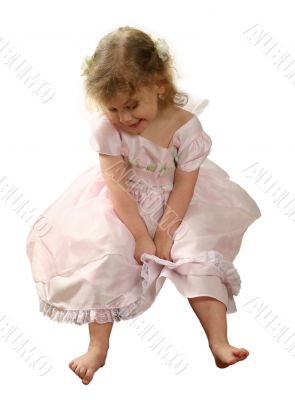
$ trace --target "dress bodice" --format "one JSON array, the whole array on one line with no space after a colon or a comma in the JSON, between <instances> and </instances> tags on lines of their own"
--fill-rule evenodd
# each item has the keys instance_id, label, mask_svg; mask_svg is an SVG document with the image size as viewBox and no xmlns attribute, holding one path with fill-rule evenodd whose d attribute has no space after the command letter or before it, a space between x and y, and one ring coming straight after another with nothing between
<instances>
[{"instance_id":1,"label":"dress bodice","mask_svg":"<svg viewBox=\"0 0 295 400\"><path fill-rule=\"evenodd\" d=\"M94 150L102 154L115 155L121 155L126 163L128 170L132 170L133 177L133 181L137 178L145 179L147 185L158 186L165 186L171 190L173 182L174 172L176 168L189 172L198 169L201 164L210 152L212 141L208 134L204 132L201 124L197 116L193 115L188 121L175 131L167 148L158 145L143 136L130 134L120 130L111 123L106 116L101 116L92 122L92 134L90 138L90 143Z\"/></svg>"}]
</instances>

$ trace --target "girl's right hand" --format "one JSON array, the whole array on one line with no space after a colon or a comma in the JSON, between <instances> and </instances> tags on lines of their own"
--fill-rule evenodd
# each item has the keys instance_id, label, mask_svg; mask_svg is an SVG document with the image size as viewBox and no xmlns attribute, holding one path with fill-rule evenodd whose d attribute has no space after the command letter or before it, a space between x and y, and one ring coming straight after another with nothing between
<instances>
[{"instance_id":1,"label":"girl's right hand","mask_svg":"<svg viewBox=\"0 0 295 400\"><path fill-rule=\"evenodd\" d=\"M149 235L145 235L135 239L135 250L134 257L138 263L142 265L142 260L141 262L140 258L143 253L147 253L153 255L155 255L156 251L156 247L154 242Z\"/></svg>"}]
</instances>

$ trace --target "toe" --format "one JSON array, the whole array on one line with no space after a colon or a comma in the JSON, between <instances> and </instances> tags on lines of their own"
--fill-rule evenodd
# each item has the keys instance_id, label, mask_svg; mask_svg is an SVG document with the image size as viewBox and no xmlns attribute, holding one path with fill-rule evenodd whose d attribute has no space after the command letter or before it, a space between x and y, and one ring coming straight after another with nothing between
<instances>
[{"instance_id":1,"label":"toe","mask_svg":"<svg viewBox=\"0 0 295 400\"><path fill-rule=\"evenodd\" d=\"M250 353L245 350L242 350L240 354L240 355L244 360L249 354Z\"/></svg>"},{"instance_id":2,"label":"toe","mask_svg":"<svg viewBox=\"0 0 295 400\"><path fill-rule=\"evenodd\" d=\"M80 369L79 365L76 365L75 368L73 368L74 371L79 377Z\"/></svg>"},{"instance_id":3,"label":"toe","mask_svg":"<svg viewBox=\"0 0 295 400\"><path fill-rule=\"evenodd\" d=\"M73 361L72 360L69 364L69 366L74 372L77 366L77 364Z\"/></svg>"},{"instance_id":4,"label":"toe","mask_svg":"<svg viewBox=\"0 0 295 400\"><path fill-rule=\"evenodd\" d=\"M239 352L240 351L243 353L249 354L249 351L247 349L243 348L239 348Z\"/></svg>"},{"instance_id":5,"label":"toe","mask_svg":"<svg viewBox=\"0 0 295 400\"><path fill-rule=\"evenodd\" d=\"M85 367L81 367L80 370L80 376L82 380L85 376L87 372L87 368Z\"/></svg>"},{"instance_id":6,"label":"toe","mask_svg":"<svg viewBox=\"0 0 295 400\"><path fill-rule=\"evenodd\" d=\"M237 349L233 351L234 355L238 356L239 357L244 357L248 356L249 352L245 349L241 348L242 349Z\"/></svg>"},{"instance_id":7,"label":"toe","mask_svg":"<svg viewBox=\"0 0 295 400\"><path fill-rule=\"evenodd\" d=\"M84 385L85 384L89 384L93 377L94 372L92 370L88 369L82 381Z\"/></svg>"},{"instance_id":8,"label":"toe","mask_svg":"<svg viewBox=\"0 0 295 400\"><path fill-rule=\"evenodd\" d=\"M87 368L83 366L81 367L80 368L78 372L79 377L82 379L83 379L87 371Z\"/></svg>"}]
</instances>

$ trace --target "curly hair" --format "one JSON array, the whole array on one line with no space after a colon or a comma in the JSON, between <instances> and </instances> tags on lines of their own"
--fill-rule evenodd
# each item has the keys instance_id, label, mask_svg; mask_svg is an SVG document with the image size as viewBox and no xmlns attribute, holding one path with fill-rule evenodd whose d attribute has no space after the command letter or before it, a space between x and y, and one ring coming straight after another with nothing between
<instances>
[{"instance_id":1,"label":"curly hair","mask_svg":"<svg viewBox=\"0 0 295 400\"><path fill-rule=\"evenodd\" d=\"M181 106L185 105L188 101L188 97L187 93L179 91L176 87L173 69L172 57L168 53L164 61L159 55L153 39L146 33L138 29L127 26L124 26L112 31L103 37L99 42L94 53L87 61L87 68L83 71L86 78L84 83L86 98L86 103L90 104L90 108L100 109L100 105L119 93L125 93L131 96L141 87L149 87L154 83L156 77L160 78L165 87L165 92L159 99L159 107L164 108L169 105L174 104Z\"/></svg>"}]
</instances>

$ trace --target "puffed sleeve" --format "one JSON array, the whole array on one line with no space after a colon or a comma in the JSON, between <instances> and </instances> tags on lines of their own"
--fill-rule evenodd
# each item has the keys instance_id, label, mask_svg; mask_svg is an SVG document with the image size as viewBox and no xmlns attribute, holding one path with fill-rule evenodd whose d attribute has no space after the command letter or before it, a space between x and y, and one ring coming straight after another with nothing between
<instances>
[{"instance_id":1,"label":"puffed sleeve","mask_svg":"<svg viewBox=\"0 0 295 400\"><path fill-rule=\"evenodd\" d=\"M198 169L202 163L207 157L211 150L212 142L210 137L203 129L198 117L194 115L191 122L189 119L188 123L183 126L183 129L179 130L177 135L179 144L177 154L177 168L187 172L193 171Z\"/></svg>"},{"instance_id":2,"label":"puffed sleeve","mask_svg":"<svg viewBox=\"0 0 295 400\"><path fill-rule=\"evenodd\" d=\"M121 137L119 132L114 125L110 122L108 118L104 116L99 115L94 117L90 120L91 134L89 139L89 143L92 148L96 151L103 154L112 155L121 155L121 148L122 144Z\"/></svg>"}]
</instances>

